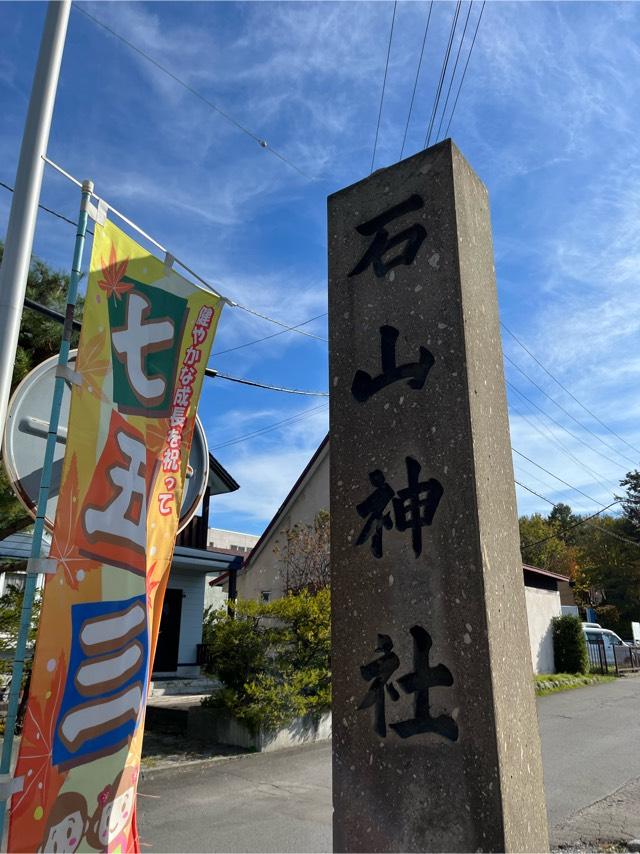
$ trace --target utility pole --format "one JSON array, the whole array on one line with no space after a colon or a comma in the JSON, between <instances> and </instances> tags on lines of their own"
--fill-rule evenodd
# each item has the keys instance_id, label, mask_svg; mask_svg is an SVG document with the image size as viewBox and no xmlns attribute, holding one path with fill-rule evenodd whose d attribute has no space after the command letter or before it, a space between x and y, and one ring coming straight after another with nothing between
<instances>
[{"instance_id":1,"label":"utility pole","mask_svg":"<svg viewBox=\"0 0 640 854\"><path fill-rule=\"evenodd\" d=\"M48 6L23 136L0 273L0 438L3 434L30 262L44 167L42 156L46 154L71 4L71 0L50 0Z\"/></svg>"}]
</instances>

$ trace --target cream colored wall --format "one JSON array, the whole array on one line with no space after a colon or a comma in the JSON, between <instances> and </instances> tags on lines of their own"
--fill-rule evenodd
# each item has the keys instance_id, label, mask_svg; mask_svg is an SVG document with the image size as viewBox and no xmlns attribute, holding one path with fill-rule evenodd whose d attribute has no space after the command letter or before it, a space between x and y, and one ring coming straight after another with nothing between
<instances>
[{"instance_id":1,"label":"cream colored wall","mask_svg":"<svg viewBox=\"0 0 640 854\"><path fill-rule=\"evenodd\" d=\"M238 576L238 597L246 599L259 599L263 591L269 591L271 600L281 597L284 591L284 580L281 576L278 558L273 551L277 542L283 546L286 542L286 530L297 524L311 524L319 511L329 507L329 454L327 445L303 484L275 528L261 545L259 552L255 553L247 570L240 572Z\"/></svg>"},{"instance_id":2,"label":"cream colored wall","mask_svg":"<svg viewBox=\"0 0 640 854\"><path fill-rule=\"evenodd\" d=\"M555 672L553 645L551 623L552 618L561 615L561 609L560 596L558 592L525 586L525 595L533 669L535 673L551 673Z\"/></svg>"}]
</instances>

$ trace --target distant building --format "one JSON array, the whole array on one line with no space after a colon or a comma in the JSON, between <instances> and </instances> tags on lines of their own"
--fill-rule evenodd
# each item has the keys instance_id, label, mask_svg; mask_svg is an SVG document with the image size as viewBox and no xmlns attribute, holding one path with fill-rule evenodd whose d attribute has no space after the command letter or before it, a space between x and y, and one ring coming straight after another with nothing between
<instances>
[{"instance_id":1,"label":"distant building","mask_svg":"<svg viewBox=\"0 0 640 854\"><path fill-rule=\"evenodd\" d=\"M228 550L238 554L244 555L248 554L259 540L259 536L257 535L216 528L209 528L207 547L214 550Z\"/></svg>"}]
</instances>

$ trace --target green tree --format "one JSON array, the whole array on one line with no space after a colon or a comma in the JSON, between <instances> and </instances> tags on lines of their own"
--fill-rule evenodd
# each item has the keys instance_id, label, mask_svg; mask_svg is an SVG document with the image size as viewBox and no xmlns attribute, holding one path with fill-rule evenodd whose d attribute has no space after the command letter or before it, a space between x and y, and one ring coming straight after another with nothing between
<instances>
[{"instance_id":1,"label":"green tree","mask_svg":"<svg viewBox=\"0 0 640 854\"><path fill-rule=\"evenodd\" d=\"M627 473L626 477L619 484L627 489L624 496L615 495L617 499L621 498L625 520L627 521L628 533L640 541L640 471L636 470Z\"/></svg>"},{"instance_id":2,"label":"green tree","mask_svg":"<svg viewBox=\"0 0 640 854\"><path fill-rule=\"evenodd\" d=\"M12 656L16 646L20 622L23 597L22 589L14 585L9 585L7 590L0 598L0 635L2 642L0 649L0 676L7 675L11 672ZM38 591L34 600L30 630L28 638L30 644L34 643L39 616L40 606L40 595Z\"/></svg>"},{"instance_id":3,"label":"green tree","mask_svg":"<svg viewBox=\"0 0 640 854\"><path fill-rule=\"evenodd\" d=\"M522 557L524 562L552 571L572 577L575 572L577 564L577 548L566 540L563 532L569 524L566 519L570 517L570 507L568 516L544 518L540 513L520 517L519 524Z\"/></svg>"},{"instance_id":4,"label":"green tree","mask_svg":"<svg viewBox=\"0 0 640 854\"><path fill-rule=\"evenodd\" d=\"M266 604L250 600L236 602L232 617L224 611L208 613L205 619L204 638L208 653L207 670L218 677L224 685L203 702L206 707L225 710L246 724L251 731L278 729L296 718L309 714L317 715L331 706L330 648L330 590L325 588L314 594L306 589Z\"/></svg>"},{"instance_id":5,"label":"green tree","mask_svg":"<svg viewBox=\"0 0 640 854\"><path fill-rule=\"evenodd\" d=\"M640 546L629 538L629 526L627 518L606 516L599 519L597 523L583 526L585 530L580 546L580 559L576 577L576 593L584 605L595 604L599 622L624 636L631 636L630 621L640 619ZM594 600L594 593L598 600L604 595L602 602Z\"/></svg>"},{"instance_id":6,"label":"green tree","mask_svg":"<svg viewBox=\"0 0 640 854\"><path fill-rule=\"evenodd\" d=\"M586 673L589 668L589 662L586 641L580 619L572 615L565 615L553 618L552 627L555 666L557 671L563 673Z\"/></svg>"}]
</instances>

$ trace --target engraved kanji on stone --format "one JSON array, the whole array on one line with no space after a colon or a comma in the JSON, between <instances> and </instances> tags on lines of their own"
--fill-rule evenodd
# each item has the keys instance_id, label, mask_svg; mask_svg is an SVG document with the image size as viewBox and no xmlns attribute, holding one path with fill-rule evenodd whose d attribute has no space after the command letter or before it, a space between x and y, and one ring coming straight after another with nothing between
<instances>
[{"instance_id":1,"label":"engraved kanji on stone","mask_svg":"<svg viewBox=\"0 0 640 854\"><path fill-rule=\"evenodd\" d=\"M360 671L363 679L371 682L367 692L359 705L358 710L366 709L375 705L374 718L374 729L379 736L385 737L387 733L385 706L385 689L392 701L397 701L400 696L396 688L390 680L392 675L399 666L400 662L398 657L393 650L393 642L387 634L378 634L376 651L383 655L360 667Z\"/></svg>"},{"instance_id":2,"label":"engraved kanji on stone","mask_svg":"<svg viewBox=\"0 0 640 854\"><path fill-rule=\"evenodd\" d=\"M374 557L381 558L383 554L382 539L383 529L391 530L394 526L394 520L387 508L392 502L396 530L401 531L412 530L412 546L416 558L420 556L422 549L422 528L431 525L444 491L442 484L435 477L421 482L419 478L421 469L420 463L408 455L405 460L407 470L408 486L396 492L387 482L384 474L379 468L369 473L369 479L375 489L366 499L356 506L356 511L366 521L354 545L359 546L371 539L371 549Z\"/></svg>"},{"instance_id":3,"label":"engraved kanji on stone","mask_svg":"<svg viewBox=\"0 0 640 854\"><path fill-rule=\"evenodd\" d=\"M423 346L419 346L419 358L417 362L409 362L397 366L396 355L396 346L399 335L399 330L389 325L385 325L380 328L381 373L374 377L362 370L356 371L352 384L352 395L359 402L365 402L382 389L391 384L404 379L408 380L407 384L411 389L420 390L424 387L428 375L435 362L434 356Z\"/></svg>"},{"instance_id":4,"label":"engraved kanji on stone","mask_svg":"<svg viewBox=\"0 0 640 854\"><path fill-rule=\"evenodd\" d=\"M409 226L391 237L385 227L394 220L408 213L424 207L424 201L419 195L413 194L405 200L355 228L363 236L373 236L373 240L364 254L348 275L348 278L361 274L371 265L376 277L380 278L399 264L411 265L428 233L420 223ZM402 250L385 261L384 257L392 248L404 244Z\"/></svg>"},{"instance_id":5,"label":"engraved kanji on stone","mask_svg":"<svg viewBox=\"0 0 640 854\"><path fill-rule=\"evenodd\" d=\"M400 722L390 724L391 729L404 739L423 733L433 732L455 742L459 733L456 721L448 715L442 714L434 718L431 714L429 692L433 687L450 687L454 681L450 670L442 663L432 667L428 662L433 641L430 635L422 626L415 625L409 630L413 638L414 654L414 670L398 679L398 683L405 693L414 695L414 717Z\"/></svg>"}]
</instances>

